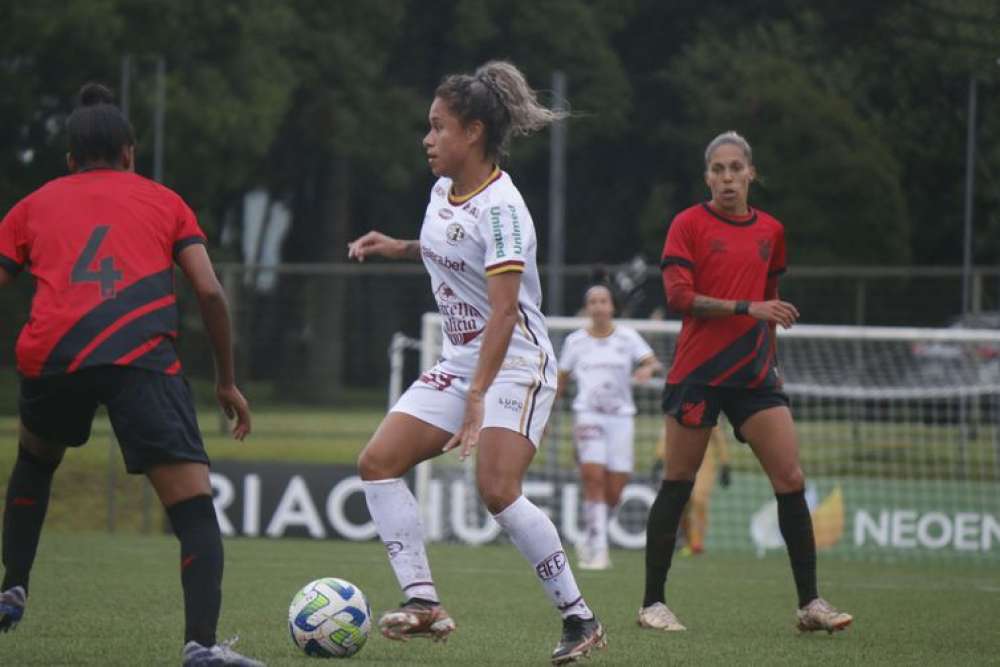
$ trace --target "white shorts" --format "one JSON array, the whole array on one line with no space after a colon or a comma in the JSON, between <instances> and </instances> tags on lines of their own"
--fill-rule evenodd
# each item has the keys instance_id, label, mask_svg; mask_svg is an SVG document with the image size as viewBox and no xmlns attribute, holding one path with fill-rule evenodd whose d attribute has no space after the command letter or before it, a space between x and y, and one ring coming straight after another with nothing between
<instances>
[{"instance_id":1,"label":"white shorts","mask_svg":"<svg viewBox=\"0 0 1000 667\"><path fill-rule=\"evenodd\" d=\"M575 415L574 436L578 463L589 463L603 465L609 472L632 473L634 463L634 416L619 416L588 412L580 412Z\"/></svg>"},{"instance_id":2,"label":"white shorts","mask_svg":"<svg viewBox=\"0 0 1000 667\"><path fill-rule=\"evenodd\" d=\"M512 377L500 374L487 391L484 401L484 416L482 428L497 427L504 428L526 436L537 449L540 442L554 403L555 390L553 386L521 377ZM405 391L391 410L408 414L453 434L461 428L465 411L469 379L443 372L436 367L424 373Z\"/></svg>"}]
</instances>

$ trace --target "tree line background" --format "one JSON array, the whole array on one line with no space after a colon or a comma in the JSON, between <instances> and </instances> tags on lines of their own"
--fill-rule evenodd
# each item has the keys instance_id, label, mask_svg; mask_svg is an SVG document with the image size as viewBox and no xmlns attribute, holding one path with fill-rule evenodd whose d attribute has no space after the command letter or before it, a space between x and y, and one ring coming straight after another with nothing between
<instances>
[{"instance_id":1,"label":"tree line background","mask_svg":"<svg viewBox=\"0 0 1000 667\"><path fill-rule=\"evenodd\" d=\"M0 204L4 210L45 181L66 172L64 122L81 82L98 79L118 88L123 54L134 54L131 115L138 134L138 171L152 173L153 56L162 55L167 63L165 182L188 200L210 237L215 259L242 260L237 223L246 191L262 187L289 206L293 222L282 251L283 262L346 262L345 242L371 228L411 238L417 231L432 179L420 145L434 88L444 74L471 71L487 59L507 58L519 65L536 88L547 89L554 69L566 72L570 105L566 261L619 263L639 254L656 261L670 217L704 196L702 150L717 132L734 128L750 138L760 175L752 201L786 223L791 265L955 265L961 262L965 144L969 77L980 81L974 263L996 264L1000 251L1000 5L996 0L885 0L878 2L759 0L707 3L700 0L365 0L216 0L2 0L5 31L0 50ZM508 165L534 216L543 259L547 243L548 135L515 142ZM287 294L302 288L292 279L278 286ZM325 317L340 317L336 306Z\"/></svg>"}]
</instances>

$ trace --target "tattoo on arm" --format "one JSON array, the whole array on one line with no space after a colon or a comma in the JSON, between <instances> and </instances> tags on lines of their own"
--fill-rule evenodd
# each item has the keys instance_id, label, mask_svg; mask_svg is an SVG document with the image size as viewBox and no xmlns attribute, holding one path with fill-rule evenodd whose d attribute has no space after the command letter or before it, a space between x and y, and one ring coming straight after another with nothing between
<instances>
[{"instance_id":1,"label":"tattoo on arm","mask_svg":"<svg viewBox=\"0 0 1000 667\"><path fill-rule=\"evenodd\" d=\"M702 295L696 295L693 301L691 313L696 317L710 318L715 317L721 317L733 315L735 306L734 302L727 300L716 299Z\"/></svg>"},{"instance_id":2,"label":"tattoo on arm","mask_svg":"<svg viewBox=\"0 0 1000 667\"><path fill-rule=\"evenodd\" d=\"M418 240L408 240L403 242L404 244L404 251L403 258L408 260L417 261L421 260L420 244Z\"/></svg>"}]
</instances>

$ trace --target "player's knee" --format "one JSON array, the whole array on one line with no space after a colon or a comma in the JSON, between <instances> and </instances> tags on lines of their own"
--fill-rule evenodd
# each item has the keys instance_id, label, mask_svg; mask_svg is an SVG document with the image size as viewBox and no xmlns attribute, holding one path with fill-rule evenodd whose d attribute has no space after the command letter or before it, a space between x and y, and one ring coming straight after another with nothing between
<instances>
[{"instance_id":1,"label":"player's knee","mask_svg":"<svg viewBox=\"0 0 1000 667\"><path fill-rule=\"evenodd\" d=\"M367 481L374 481L391 478L400 476L394 473L390 462L379 456L366 447L359 456L357 463L359 474L362 480Z\"/></svg>"},{"instance_id":2,"label":"player's knee","mask_svg":"<svg viewBox=\"0 0 1000 667\"><path fill-rule=\"evenodd\" d=\"M515 483L508 483L503 480L479 480L478 485L479 494L482 501L490 513L494 515L498 514L515 501L520 496L521 492L520 485Z\"/></svg>"},{"instance_id":3,"label":"player's knee","mask_svg":"<svg viewBox=\"0 0 1000 667\"><path fill-rule=\"evenodd\" d=\"M58 467L62 460L65 452L65 447L52 444L35 435L22 426L19 435L19 445L20 449L28 453L31 457L40 462L53 468Z\"/></svg>"},{"instance_id":4,"label":"player's knee","mask_svg":"<svg viewBox=\"0 0 1000 667\"><path fill-rule=\"evenodd\" d=\"M783 468L771 477L772 484L776 492L781 493L787 493L802 490L805 485L805 476L800 466L796 464Z\"/></svg>"}]
</instances>

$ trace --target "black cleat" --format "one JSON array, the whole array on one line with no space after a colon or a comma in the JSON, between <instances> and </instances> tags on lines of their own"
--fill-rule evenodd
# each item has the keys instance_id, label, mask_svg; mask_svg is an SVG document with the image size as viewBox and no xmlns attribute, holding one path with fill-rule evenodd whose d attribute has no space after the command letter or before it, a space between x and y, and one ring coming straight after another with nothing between
<instances>
[{"instance_id":1,"label":"black cleat","mask_svg":"<svg viewBox=\"0 0 1000 667\"><path fill-rule=\"evenodd\" d=\"M584 619L579 616L573 615L563 619L563 631L561 640L552 654L552 665L561 665L575 662L581 658L589 656L592 651L606 648L607 644L605 629L595 615L588 619Z\"/></svg>"},{"instance_id":2,"label":"black cleat","mask_svg":"<svg viewBox=\"0 0 1000 667\"><path fill-rule=\"evenodd\" d=\"M26 594L24 588L20 586L16 586L4 592L0 593L0 632L6 632L14 629L23 616L26 603Z\"/></svg>"}]
</instances>

